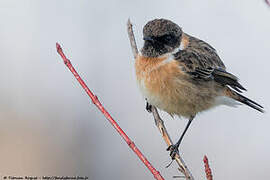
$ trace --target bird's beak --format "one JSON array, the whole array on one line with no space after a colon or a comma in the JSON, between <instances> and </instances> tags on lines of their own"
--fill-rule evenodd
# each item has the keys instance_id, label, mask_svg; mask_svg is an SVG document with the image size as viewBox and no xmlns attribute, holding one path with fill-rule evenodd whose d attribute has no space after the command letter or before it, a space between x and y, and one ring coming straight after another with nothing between
<instances>
[{"instance_id":1,"label":"bird's beak","mask_svg":"<svg viewBox=\"0 0 270 180\"><path fill-rule=\"evenodd\" d=\"M154 39L151 37L144 37L143 40L145 41L154 42Z\"/></svg>"}]
</instances>

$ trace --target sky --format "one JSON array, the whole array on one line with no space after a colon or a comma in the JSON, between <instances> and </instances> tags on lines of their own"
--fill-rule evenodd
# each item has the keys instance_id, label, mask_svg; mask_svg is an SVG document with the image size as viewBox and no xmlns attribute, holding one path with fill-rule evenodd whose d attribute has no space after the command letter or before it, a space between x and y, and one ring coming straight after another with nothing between
<instances>
[{"instance_id":1,"label":"sky","mask_svg":"<svg viewBox=\"0 0 270 180\"><path fill-rule=\"evenodd\" d=\"M140 0L136 1L118 0L107 1L65 0L24 0L0 0L0 60L1 64L0 79L0 176L87 176L90 180L117 179L142 179L149 180L154 178L109 123L91 102L74 77L64 65L55 48L55 43L59 42L74 66L93 92L97 95L104 106L160 173L167 179L179 174L176 163L168 168L164 168L170 161L169 154L151 115L145 109L145 102L136 84L134 61L125 26L129 17L132 21L138 48L143 47L142 28L150 20L157 18L170 19L182 27L183 31L207 42L216 48L228 71L238 76L242 85L248 89L244 95L263 105L267 113L262 114L244 105L237 108L221 106L198 115L193 122L180 147L180 151L195 179L204 179L203 155L207 155L215 178L220 180L235 179L249 180L254 179L270 179L270 148L269 137L270 117L268 111L270 104L270 86L268 82L270 53L270 8L261 0L222 0L218 1L208 0L202 1L188 0L156 1L152 0L146 1ZM162 111L160 113L174 142L176 142L183 130L187 120L176 117L173 119Z\"/></svg>"}]
</instances>

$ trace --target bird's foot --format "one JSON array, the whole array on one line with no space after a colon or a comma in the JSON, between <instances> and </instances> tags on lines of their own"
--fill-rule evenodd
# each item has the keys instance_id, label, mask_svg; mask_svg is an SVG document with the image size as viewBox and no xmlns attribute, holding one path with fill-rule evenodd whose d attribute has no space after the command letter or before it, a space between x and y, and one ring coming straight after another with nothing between
<instances>
[{"instance_id":1,"label":"bird's foot","mask_svg":"<svg viewBox=\"0 0 270 180\"><path fill-rule=\"evenodd\" d=\"M147 101L146 104L146 110L150 113L152 113L152 105L150 105Z\"/></svg>"},{"instance_id":2,"label":"bird's foot","mask_svg":"<svg viewBox=\"0 0 270 180\"><path fill-rule=\"evenodd\" d=\"M176 144L173 145L170 145L167 149L167 151L170 151L170 155L173 161L175 158L175 157L179 152L178 148L180 147Z\"/></svg>"},{"instance_id":3,"label":"bird's foot","mask_svg":"<svg viewBox=\"0 0 270 180\"><path fill-rule=\"evenodd\" d=\"M170 166L175 159L176 156L179 152L178 147L179 149L179 145L175 144L176 145L170 145L167 149L167 151L170 151L170 155L172 159L172 160L166 167L166 168L170 167Z\"/></svg>"}]
</instances>

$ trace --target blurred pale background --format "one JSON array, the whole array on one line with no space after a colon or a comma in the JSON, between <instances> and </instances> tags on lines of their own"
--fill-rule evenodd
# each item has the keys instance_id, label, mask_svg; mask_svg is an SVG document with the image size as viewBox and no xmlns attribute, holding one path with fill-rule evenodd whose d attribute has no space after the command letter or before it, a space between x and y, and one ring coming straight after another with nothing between
<instances>
[{"instance_id":1,"label":"blurred pale background","mask_svg":"<svg viewBox=\"0 0 270 180\"><path fill-rule=\"evenodd\" d=\"M170 161L166 147L155 126L151 115L145 111L145 103L136 86L132 55L126 31L126 23L129 16L134 24L135 34L139 47L142 46L142 27L149 20L163 17L175 21L187 32L208 42L215 47L230 71L237 75L243 84L249 91L244 94L268 108L270 104L269 66L270 54L270 8L261 0L229 0L213 1L209 0L199 1L195 0L161 1L133 1L121 0L117 1L55 0L38 1L0 0L0 60L1 64L0 79L1 84L0 93L0 175L49 175L70 176L74 175L87 176L92 180L115 179L153 179L153 177L97 109L92 104L73 76L63 64L55 49L55 43L59 42L63 47L65 52L90 87L121 126L152 163L168 180L178 174L175 163L168 169L164 168ZM236 179L270 179L270 150L269 113L261 114L245 106L237 108L220 107L198 115L188 132L180 149L188 165L197 179L204 179L202 156L208 155L215 178L219 180ZM165 113L161 113L174 141L178 139L187 121L179 118L173 119Z\"/></svg>"}]
</instances>

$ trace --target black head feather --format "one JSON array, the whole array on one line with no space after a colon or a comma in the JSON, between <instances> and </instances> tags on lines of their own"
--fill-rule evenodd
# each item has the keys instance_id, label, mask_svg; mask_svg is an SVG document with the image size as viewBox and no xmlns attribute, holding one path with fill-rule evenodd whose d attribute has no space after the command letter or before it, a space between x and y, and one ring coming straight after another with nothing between
<instances>
[{"instance_id":1,"label":"black head feather","mask_svg":"<svg viewBox=\"0 0 270 180\"><path fill-rule=\"evenodd\" d=\"M143 55L150 57L156 57L161 55L172 51L177 47L179 46L181 41L182 31L180 27L176 24L169 20L163 19L156 19L151 21L150 21L144 26L143 31L144 40L145 40L144 46L142 50Z\"/></svg>"}]
</instances>

